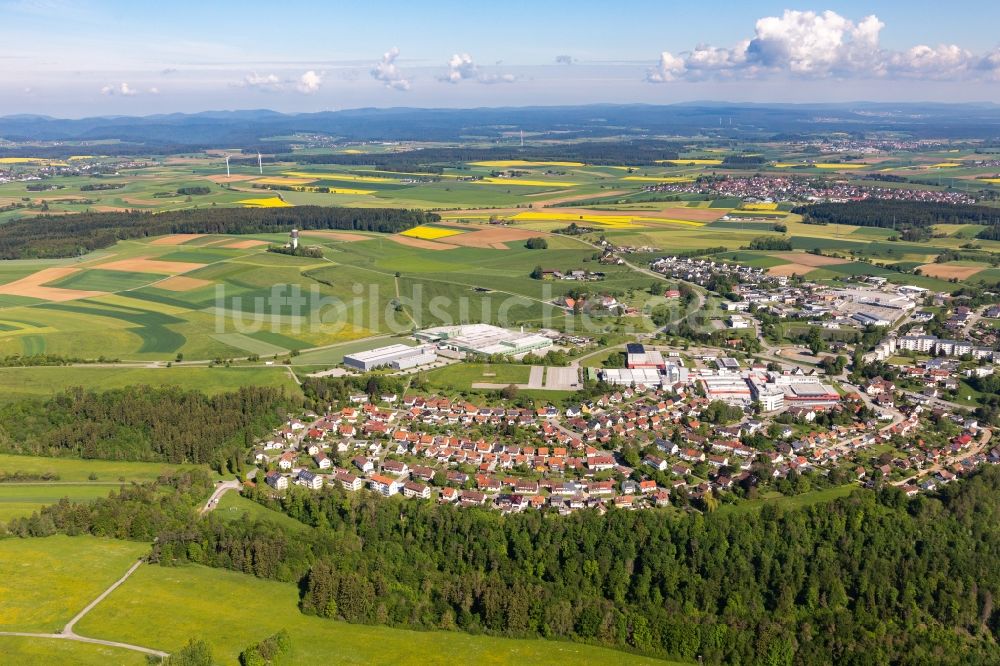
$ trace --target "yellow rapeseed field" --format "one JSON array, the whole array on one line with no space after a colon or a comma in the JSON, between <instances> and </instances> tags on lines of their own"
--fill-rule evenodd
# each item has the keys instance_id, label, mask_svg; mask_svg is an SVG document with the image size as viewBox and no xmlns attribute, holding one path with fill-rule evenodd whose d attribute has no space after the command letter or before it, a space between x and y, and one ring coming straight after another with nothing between
<instances>
[{"instance_id":1,"label":"yellow rapeseed field","mask_svg":"<svg viewBox=\"0 0 1000 666\"><path fill-rule=\"evenodd\" d=\"M629 181L653 182L664 183L685 183L694 181L694 177L680 176L625 176L622 180Z\"/></svg>"},{"instance_id":2,"label":"yellow rapeseed field","mask_svg":"<svg viewBox=\"0 0 1000 666\"><path fill-rule=\"evenodd\" d=\"M777 209L778 204L771 202L759 202L757 203L745 203L739 208L743 210L754 211L772 211Z\"/></svg>"},{"instance_id":3,"label":"yellow rapeseed field","mask_svg":"<svg viewBox=\"0 0 1000 666\"><path fill-rule=\"evenodd\" d=\"M825 169L859 169L869 167L870 165L862 163L861 164L855 163L816 163L811 165L816 168Z\"/></svg>"},{"instance_id":4,"label":"yellow rapeseed field","mask_svg":"<svg viewBox=\"0 0 1000 666\"><path fill-rule=\"evenodd\" d=\"M1000 178L981 178L983 179L978 179L982 182L986 182L992 184L1000 184Z\"/></svg>"},{"instance_id":5,"label":"yellow rapeseed field","mask_svg":"<svg viewBox=\"0 0 1000 666\"><path fill-rule=\"evenodd\" d=\"M241 204L242 204L246 207L257 208L266 208L289 207L293 206L278 197L269 197L271 198L250 199L246 199L235 202Z\"/></svg>"},{"instance_id":6,"label":"yellow rapeseed field","mask_svg":"<svg viewBox=\"0 0 1000 666\"><path fill-rule=\"evenodd\" d=\"M433 240L453 236L464 232L454 229L447 229L438 227L418 226L401 232L401 235L426 240Z\"/></svg>"},{"instance_id":7,"label":"yellow rapeseed field","mask_svg":"<svg viewBox=\"0 0 1000 666\"><path fill-rule=\"evenodd\" d=\"M557 167L574 167L585 166L584 163L568 161L538 161L516 160L494 160L490 161L482 161L469 163L473 166L478 166L494 168L527 167L546 167L550 166Z\"/></svg>"},{"instance_id":8,"label":"yellow rapeseed field","mask_svg":"<svg viewBox=\"0 0 1000 666\"><path fill-rule=\"evenodd\" d=\"M0 164L18 164L44 166L68 166L66 162L42 158L18 157L4 157L0 159Z\"/></svg>"},{"instance_id":9,"label":"yellow rapeseed field","mask_svg":"<svg viewBox=\"0 0 1000 666\"><path fill-rule=\"evenodd\" d=\"M942 162L930 165L931 168L948 168L961 167L962 165L961 163L951 162Z\"/></svg>"}]
</instances>

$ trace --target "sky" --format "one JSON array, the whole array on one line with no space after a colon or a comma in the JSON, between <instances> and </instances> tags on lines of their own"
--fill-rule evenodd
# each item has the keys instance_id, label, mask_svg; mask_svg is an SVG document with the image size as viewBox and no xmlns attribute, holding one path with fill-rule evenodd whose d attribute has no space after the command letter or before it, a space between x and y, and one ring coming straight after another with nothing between
<instances>
[{"instance_id":1,"label":"sky","mask_svg":"<svg viewBox=\"0 0 1000 666\"><path fill-rule=\"evenodd\" d=\"M462 107L621 103L665 104L696 100L743 102L966 101L1000 102L1000 3L984 1L828 2L818 5L720 0L712 2L551 0L492 3L436 1L329 2L172 0L158 3L85 0L0 0L0 115L29 113L71 117L266 108L284 112L310 112L365 107Z\"/></svg>"}]
</instances>

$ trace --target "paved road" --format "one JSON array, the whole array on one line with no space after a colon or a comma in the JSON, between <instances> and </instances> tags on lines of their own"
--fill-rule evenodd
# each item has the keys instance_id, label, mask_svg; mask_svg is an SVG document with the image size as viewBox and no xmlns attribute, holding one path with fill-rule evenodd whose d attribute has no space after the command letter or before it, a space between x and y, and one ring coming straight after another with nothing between
<instances>
[{"instance_id":1,"label":"paved road","mask_svg":"<svg viewBox=\"0 0 1000 666\"><path fill-rule=\"evenodd\" d=\"M207 502L200 510L200 514L204 514L207 512L215 509L223 494L231 490L235 490L239 492L242 486L239 480L230 480L217 485L213 493Z\"/></svg>"},{"instance_id":2,"label":"paved road","mask_svg":"<svg viewBox=\"0 0 1000 666\"><path fill-rule=\"evenodd\" d=\"M142 564L142 559L131 566L125 574L97 597L67 623L60 633L5 632L0 632L0 636L8 636L70 640L131 650L163 658L168 657L170 653L137 645L82 636L74 632L75 624L128 579Z\"/></svg>"}]
</instances>

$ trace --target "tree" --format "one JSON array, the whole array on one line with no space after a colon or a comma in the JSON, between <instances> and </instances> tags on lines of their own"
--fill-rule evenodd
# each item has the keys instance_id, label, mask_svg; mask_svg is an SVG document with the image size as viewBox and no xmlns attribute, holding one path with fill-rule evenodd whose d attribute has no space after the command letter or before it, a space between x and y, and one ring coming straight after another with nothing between
<instances>
[{"instance_id":1,"label":"tree","mask_svg":"<svg viewBox=\"0 0 1000 666\"><path fill-rule=\"evenodd\" d=\"M501 397L506 400L513 400L517 397L518 393L518 387L512 383L503 388L500 393Z\"/></svg>"},{"instance_id":2,"label":"tree","mask_svg":"<svg viewBox=\"0 0 1000 666\"><path fill-rule=\"evenodd\" d=\"M543 278L544 274L543 270L541 266L537 266L531 271L530 278L538 280Z\"/></svg>"},{"instance_id":3,"label":"tree","mask_svg":"<svg viewBox=\"0 0 1000 666\"><path fill-rule=\"evenodd\" d=\"M184 648L166 658L163 663L169 666L213 666L214 660L210 646L204 640L191 638Z\"/></svg>"},{"instance_id":4,"label":"tree","mask_svg":"<svg viewBox=\"0 0 1000 666\"><path fill-rule=\"evenodd\" d=\"M548 244L546 239L541 237L533 237L526 240L525 247L528 249L548 249Z\"/></svg>"}]
</instances>

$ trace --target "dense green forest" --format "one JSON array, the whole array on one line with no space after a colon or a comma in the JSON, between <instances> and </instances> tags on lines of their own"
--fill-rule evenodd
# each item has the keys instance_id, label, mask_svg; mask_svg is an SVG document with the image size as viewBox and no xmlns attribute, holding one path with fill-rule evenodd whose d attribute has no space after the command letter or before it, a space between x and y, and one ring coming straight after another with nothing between
<instances>
[{"instance_id":1,"label":"dense green forest","mask_svg":"<svg viewBox=\"0 0 1000 666\"><path fill-rule=\"evenodd\" d=\"M726 155L723 159L722 166L726 168L755 168L761 166L766 163L765 158L759 155L745 155L735 154L733 155Z\"/></svg>"},{"instance_id":2,"label":"dense green forest","mask_svg":"<svg viewBox=\"0 0 1000 666\"><path fill-rule=\"evenodd\" d=\"M28 399L0 407L0 451L50 456L71 456L118 460L211 463L218 469L233 471L242 466L246 451L251 443L279 424L289 405L284 392L264 387L244 387L235 392L209 396L197 391L137 386L100 393L77 388L47 399Z\"/></svg>"},{"instance_id":3,"label":"dense green forest","mask_svg":"<svg viewBox=\"0 0 1000 666\"><path fill-rule=\"evenodd\" d=\"M276 209L210 208L162 212L157 214L138 212L84 213L74 215L42 216L8 222L0 226L0 259L45 258L74 256L109 246L120 240L177 233L238 234L286 232L292 228L349 230L394 233L441 219L438 215L422 211L386 208L350 208L306 206Z\"/></svg>"},{"instance_id":4,"label":"dense green forest","mask_svg":"<svg viewBox=\"0 0 1000 666\"><path fill-rule=\"evenodd\" d=\"M558 146L502 147L480 148L429 148L386 154L301 154L278 155L278 159L306 164L333 164L367 166L371 165L390 170L412 170L416 167L423 167L433 174L441 164L452 165L465 162L507 160L554 161L577 161L598 165L615 165L628 164L644 166L656 166L659 160L678 159L678 144L653 140L647 141L565 143Z\"/></svg>"},{"instance_id":5,"label":"dense green forest","mask_svg":"<svg viewBox=\"0 0 1000 666\"><path fill-rule=\"evenodd\" d=\"M1000 224L995 224L980 231L976 237L982 240L1000 240Z\"/></svg>"},{"instance_id":6,"label":"dense green forest","mask_svg":"<svg viewBox=\"0 0 1000 666\"><path fill-rule=\"evenodd\" d=\"M882 200L866 200L840 203L821 203L795 207L791 212L803 215L806 222L822 224L844 224L848 225L903 229L914 227L926 227L936 224L1000 224L1000 208L966 204L952 204L932 202Z\"/></svg>"},{"instance_id":7,"label":"dense green forest","mask_svg":"<svg viewBox=\"0 0 1000 666\"><path fill-rule=\"evenodd\" d=\"M803 509L766 508L747 514L682 514L660 511L583 511L567 516L536 512L513 515L329 489L316 493L295 488L279 501L260 485L248 495L315 528L291 533L272 522L228 522L212 516L198 520L193 506L211 488L203 476L189 474L123 490L111 498L88 504L60 503L7 526L12 535L37 536L59 532L155 541L151 559L167 566L192 561L300 584L302 612L357 622L583 640L656 655L730 664L980 664L1000 662L1000 615L993 602L1000 589L1000 469L989 468L934 495L907 499L899 489L859 490L850 497Z\"/></svg>"}]
</instances>

